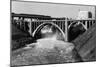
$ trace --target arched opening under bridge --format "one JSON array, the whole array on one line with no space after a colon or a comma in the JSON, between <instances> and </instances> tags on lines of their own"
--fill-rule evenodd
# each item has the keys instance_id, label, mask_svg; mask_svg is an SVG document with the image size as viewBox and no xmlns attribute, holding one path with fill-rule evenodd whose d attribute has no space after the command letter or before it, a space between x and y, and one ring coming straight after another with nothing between
<instances>
[{"instance_id":1,"label":"arched opening under bridge","mask_svg":"<svg viewBox=\"0 0 100 67\"><path fill-rule=\"evenodd\" d=\"M77 38L78 36L82 34L87 30L84 24L78 21L76 22L74 22L69 25L68 30L68 41L70 42Z\"/></svg>"},{"instance_id":2,"label":"arched opening under bridge","mask_svg":"<svg viewBox=\"0 0 100 67\"><path fill-rule=\"evenodd\" d=\"M57 34L58 35L58 39L65 40L65 34L64 33L59 26L51 22L45 22L47 23L43 23L38 26L34 31L32 34L32 35L35 40L46 37L51 37L52 34ZM46 32L46 30L49 31L50 35L46 34L48 35L45 34L44 36L42 32L41 34L41 32L44 28ZM50 33L50 28L53 32L54 33Z\"/></svg>"}]
</instances>

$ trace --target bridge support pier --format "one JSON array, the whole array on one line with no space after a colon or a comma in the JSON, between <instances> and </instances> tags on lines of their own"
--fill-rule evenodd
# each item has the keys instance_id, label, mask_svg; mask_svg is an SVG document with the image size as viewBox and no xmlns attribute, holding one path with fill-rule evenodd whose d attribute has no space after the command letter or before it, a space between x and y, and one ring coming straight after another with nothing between
<instances>
[{"instance_id":1,"label":"bridge support pier","mask_svg":"<svg viewBox=\"0 0 100 67\"><path fill-rule=\"evenodd\" d=\"M68 25L67 18L65 18L65 41L68 41Z\"/></svg>"},{"instance_id":2,"label":"bridge support pier","mask_svg":"<svg viewBox=\"0 0 100 67\"><path fill-rule=\"evenodd\" d=\"M31 36L32 34L32 19L30 19L29 26L29 32Z\"/></svg>"}]
</instances>

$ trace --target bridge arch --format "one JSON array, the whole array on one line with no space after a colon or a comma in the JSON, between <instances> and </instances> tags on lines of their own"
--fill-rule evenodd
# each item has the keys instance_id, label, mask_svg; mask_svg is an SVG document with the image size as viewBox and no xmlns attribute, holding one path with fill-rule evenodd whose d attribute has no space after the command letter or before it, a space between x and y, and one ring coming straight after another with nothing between
<instances>
[{"instance_id":1,"label":"bridge arch","mask_svg":"<svg viewBox=\"0 0 100 67\"><path fill-rule=\"evenodd\" d=\"M70 28L73 24L78 24L76 25L81 24L83 25L81 26L85 27L83 28L87 30L86 26L81 22L80 21L76 21L78 22L71 23L68 27L69 30Z\"/></svg>"},{"instance_id":2,"label":"bridge arch","mask_svg":"<svg viewBox=\"0 0 100 67\"><path fill-rule=\"evenodd\" d=\"M76 22L71 23L68 27L68 35L69 33L68 38L69 43L70 42L80 35L82 34L87 30L85 26L82 22L78 21Z\"/></svg>"},{"instance_id":3,"label":"bridge arch","mask_svg":"<svg viewBox=\"0 0 100 67\"><path fill-rule=\"evenodd\" d=\"M65 35L61 28L56 24L51 22L47 22L40 24L34 31L32 34L33 38L38 30L39 29L45 25L46 24L50 24L58 28L62 35L63 35L63 36L65 40Z\"/></svg>"}]
</instances>

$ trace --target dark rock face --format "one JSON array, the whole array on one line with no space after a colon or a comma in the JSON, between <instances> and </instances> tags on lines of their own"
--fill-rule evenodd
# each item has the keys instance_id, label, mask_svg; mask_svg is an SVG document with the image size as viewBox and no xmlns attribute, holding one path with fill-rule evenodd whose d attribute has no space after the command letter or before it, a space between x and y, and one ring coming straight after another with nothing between
<instances>
[{"instance_id":1,"label":"dark rock face","mask_svg":"<svg viewBox=\"0 0 100 67\"><path fill-rule=\"evenodd\" d=\"M94 24L94 25L90 27L87 31L80 36L74 40L73 39L74 46L75 44L76 49L82 58L82 59L84 62L91 61L96 61L96 24Z\"/></svg>"},{"instance_id":2,"label":"dark rock face","mask_svg":"<svg viewBox=\"0 0 100 67\"><path fill-rule=\"evenodd\" d=\"M11 48L12 52L14 50L16 50L20 48L25 47L26 43L27 44L35 42L33 41L33 37L32 37L27 33L24 31L23 31L14 25L12 24L11 37Z\"/></svg>"}]
</instances>

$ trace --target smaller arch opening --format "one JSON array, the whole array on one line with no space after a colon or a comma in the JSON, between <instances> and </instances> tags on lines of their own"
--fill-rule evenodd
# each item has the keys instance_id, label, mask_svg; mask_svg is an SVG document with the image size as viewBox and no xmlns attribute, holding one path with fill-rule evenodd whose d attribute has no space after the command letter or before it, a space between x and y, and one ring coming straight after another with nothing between
<instances>
[{"instance_id":1,"label":"smaller arch opening","mask_svg":"<svg viewBox=\"0 0 100 67\"><path fill-rule=\"evenodd\" d=\"M79 21L75 22L74 22L69 26L68 35L68 41L70 42L77 38L79 35L83 34L86 30L82 23Z\"/></svg>"}]
</instances>

